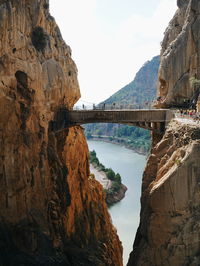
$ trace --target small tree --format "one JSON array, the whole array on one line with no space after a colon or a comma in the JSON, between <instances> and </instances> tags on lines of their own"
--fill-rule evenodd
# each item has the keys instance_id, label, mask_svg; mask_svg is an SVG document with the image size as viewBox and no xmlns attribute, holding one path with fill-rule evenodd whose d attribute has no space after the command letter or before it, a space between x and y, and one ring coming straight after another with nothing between
<instances>
[{"instance_id":1,"label":"small tree","mask_svg":"<svg viewBox=\"0 0 200 266\"><path fill-rule=\"evenodd\" d=\"M115 175L114 171L110 168L109 168L106 173L106 174L108 178L108 179L113 180L115 179Z\"/></svg>"},{"instance_id":2,"label":"small tree","mask_svg":"<svg viewBox=\"0 0 200 266\"><path fill-rule=\"evenodd\" d=\"M116 183L118 182L113 182L112 186L112 190L115 192L118 192L120 188L120 184Z\"/></svg>"},{"instance_id":3,"label":"small tree","mask_svg":"<svg viewBox=\"0 0 200 266\"><path fill-rule=\"evenodd\" d=\"M93 151L90 152L90 156L92 157L96 157L96 153L94 149Z\"/></svg>"},{"instance_id":4,"label":"small tree","mask_svg":"<svg viewBox=\"0 0 200 266\"><path fill-rule=\"evenodd\" d=\"M119 173L118 172L115 176L115 181L119 184L121 184L121 177Z\"/></svg>"}]
</instances>

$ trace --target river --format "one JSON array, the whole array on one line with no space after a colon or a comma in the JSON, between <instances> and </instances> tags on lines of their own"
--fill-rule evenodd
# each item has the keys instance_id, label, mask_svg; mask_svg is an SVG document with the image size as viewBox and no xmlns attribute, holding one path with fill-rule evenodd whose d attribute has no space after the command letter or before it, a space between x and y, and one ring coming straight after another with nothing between
<instances>
[{"instance_id":1,"label":"river","mask_svg":"<svg viewBox=\"0 0 200 266\"><path fill-rule=\"evenodd\" d=\"M133 151L118 145L99 141L93 141L89 140L88 144L90 151L95 150L100 161L104 166L108 168L112 168L115 172L120 174L122 178L122 183L126 185L128 189L125 198L121 201L113 206L109 208L109 210L113 223L117 229L118 234L123 246L123 257L124 265L126 265L129 257L129 253L131 252L136 231L139 224L140 202L141 188L142 174L145 166L146 160L146 156L137 154Z\"/></svg>"}]
</instances>

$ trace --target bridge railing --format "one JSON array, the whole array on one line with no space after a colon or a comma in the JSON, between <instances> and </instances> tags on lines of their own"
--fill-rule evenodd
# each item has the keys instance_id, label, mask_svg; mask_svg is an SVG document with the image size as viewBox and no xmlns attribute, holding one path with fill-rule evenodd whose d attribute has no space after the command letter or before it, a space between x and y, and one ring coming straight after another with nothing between
<instances>
[{"instance_id":1,"label":"bridge railing","mask_svg":"<svg viewBox=\"0 0 200 266\"><path fill-rule=\"evenodd\" d=\"M125 110L142 109L155 109L152 102L147 102L149 103L141 104L121 104L117 103L109 104L103 104L83 105L74 106L73 110Z\"/></svg>"}]
</instances>

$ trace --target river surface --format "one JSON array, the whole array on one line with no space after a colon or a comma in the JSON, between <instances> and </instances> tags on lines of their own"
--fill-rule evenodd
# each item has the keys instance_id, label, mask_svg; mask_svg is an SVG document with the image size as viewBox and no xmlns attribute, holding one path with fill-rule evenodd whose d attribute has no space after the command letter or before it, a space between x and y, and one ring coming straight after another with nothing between
<instances>
[{"instance_id":1,"label":"river surface","mask_svg":"<svg viewBox=\"0 0 200 266\"><path fill-rule=\"evenodd\" d=\"M126 193L125 198L121 201L113 206L109 208L109 210L113 223L117 229L118 234L123 246L123 256L124 266L127 262L132 249L133 243L139 222L140 204L141 187L142 175L146 162L146 156L137 154L133 151L115 144L108 143L99 141L88 141L89 150L95 150L100 161L106 168L112 168L115 172L120 174L122 178L122 183L126 185L128 189Z\"/></svg>"}]
</instances>

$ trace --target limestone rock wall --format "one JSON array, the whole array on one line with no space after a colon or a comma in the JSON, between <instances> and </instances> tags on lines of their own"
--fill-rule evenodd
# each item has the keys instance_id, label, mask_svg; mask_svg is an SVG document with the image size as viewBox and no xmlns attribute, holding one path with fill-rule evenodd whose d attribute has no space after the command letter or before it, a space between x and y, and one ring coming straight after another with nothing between
<instances>
[{"instance_id":1,"label":"limestone rock wall","mask_svg":"<svg viewBox=\"0 0 200 266\"><path fill-rule=\"evenodd\" d=\"M140 223L135 240L133 249L129 261L128 266L136 265L151 266L149 265L160 266L164 266L171 265L175 266L184 265L190 265L195 266L199 265L200 259L199 245L200 241L199 227L200 209L200 156L200 128L197 126L192 126L184 125L179 122L173 122L160 142L153 148L144 173L142 187L142 197L141 202L142 206Z\"/></svg>"},{"instance_id":2,"label":"limestone rock wall","mask_svg":"<svg viewBox=\"0 0 200 266\"><path fill-rule=\"evenodd\" d=\"M159 139L153 134L153 146L143 175L140 224L138 229L129 261L128 266L138 265L147 266L172 266L188 265L196 266L200 264L200 251L199 247L200 239L199 229L200 209L200 188L199 184L200 170L200 129L199 124L194 125L175 120L174 119L169 126L163 137ZM159 82L158 95L162 97L158 107L167 107L183 105L185 100L192 100L199 91L199 84L190 81L200 80L200 63L199 59L200 55L199 39L200 19L200 2L197 0L177 0L178 9L170 23L165 33L164 39L162 43L161 58L161 63L159 71Z\"/></svg>"},{"instance_id":3,"label":"limestone rock wall","mask_svg":"<svg viewBox=\"0 0 200 266\"><path fill-rule=\"evenodd\" d=\"M160 107L179 106L188 101L189 100L193 101L198 93L199 88L199 84L194 82L200 80L200 44L199 40L200 34L199 27L200 29L200 2L197 0L179 0L177 3L179 7L174 17L170 22L165 34L162 44L161 55L161 62L159 72L159 77L158 96L162 96L162 101L157 105Z\"/></svg>"},{"instance_id":4,"label":"limestone rock wall","mask_svg":"<svg viewBox=\"0 0 200 266\"><path fill-rule=\"evenodd\" d=\"M80 92L77 77L77 69L71 57L71 49L64 42L54 19L49 13L49 2L45 0L0 0L0 207L0 265L118 265L122 265L122 249L114 228L113 228L105 205L105 201L101 186L93 180L89 180L88 151L83 132L80 127L57 131L57 129L65 126L65 113L67 109L71 109L80 96Z\"/></svg>"}]
</instances>

